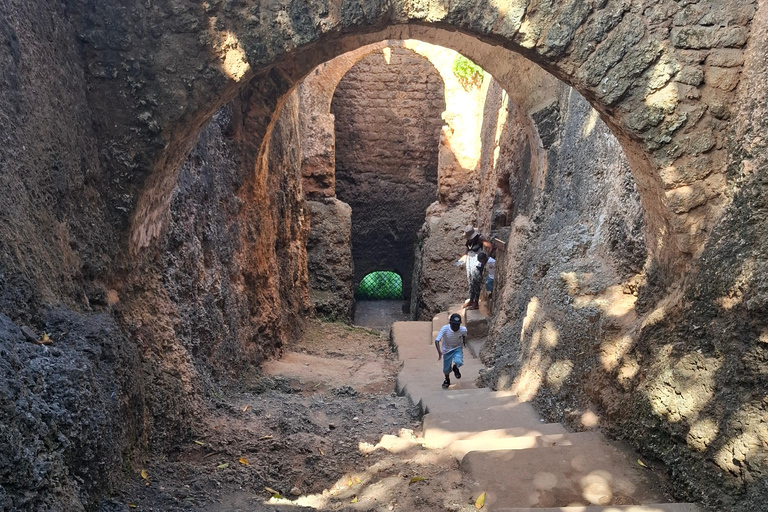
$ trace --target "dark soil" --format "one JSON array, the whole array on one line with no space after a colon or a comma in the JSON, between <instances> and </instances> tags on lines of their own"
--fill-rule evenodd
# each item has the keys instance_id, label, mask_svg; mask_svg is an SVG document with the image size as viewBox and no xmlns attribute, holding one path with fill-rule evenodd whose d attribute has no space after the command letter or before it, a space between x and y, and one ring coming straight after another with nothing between
<instances>
[{"instance_id":1,"label":"dark soil","mask_svg":"<svg viewBox=\"0 0 768 512\"><path fill-rule=\"evenodd\" d=\"M445 484L457 492L461 485L456 463L445 453L425 450L420 443L420 411L404 397L398 397L393 391L361 392L371 386L359 381L354 388L340 378L335 387L312 385L312 368L303 366L306 373L301 377L262 373L245 376L240 383L227 386L211 399L201 427L178 451L165 455L159 453L143 464L137 463L126 471L126 484L118 493L101 503L101 512L136 510L153 511L227 511L322 510L444 510ZM370 361L379 361L393 379L397 366L385 335L344 325L311 322L303 338L287 348L296 354L324 355L329 364L341 360L359 361L363 354ZM419 475L428 479L410 486L410 478ZM273 490L285 499L272 497Z\"/></svg>"}]
</instances>

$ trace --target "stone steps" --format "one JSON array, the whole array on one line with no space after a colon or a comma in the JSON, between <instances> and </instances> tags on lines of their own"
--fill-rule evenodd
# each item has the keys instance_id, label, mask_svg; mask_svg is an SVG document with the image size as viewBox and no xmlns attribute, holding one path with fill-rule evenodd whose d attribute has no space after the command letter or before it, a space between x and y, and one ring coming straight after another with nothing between
<instances>
[{"instance_id":1,"label":"stone steps","mask_svg":"<svg viewBox=\"0 0 768 512\"><path fill-rule=\"evenodd\" d=\"M507 435L503 431L487 431L481 436L477 436L466 439L453 441L449 446L452 455L461 462L468 453L475 452L503 451L550 447L555 446L570 446L581 441L586 437L600 435L593 432L554 434L546 434L513 436Z\"/></svg>"},{"instance_id":2,"label":"stone steps","mask_svg":"<svg viewBox=\"0 0 768 512\"><path fill-rule=\"evenodd\" d=\"M641 467L621 450L601 439L579 439L577 443L566 446L555 446L517 450L467 453L461 463L462 469L476 481L482 483L482 488L487 494L486 503L495 507L552 507L584 502L603 505L649 503L663 502L664 498L651 472Z\"/></svg>"},{"instance_id":3,"label":"stone steps","mask_svg":"<svg viewBox=\"0 0 768 512\"><path fill-rule=\"evenodd\" d=\"M454 313L460 314L462 318L462 323L467 329L468 337L472 339L484 338L488 333L489 324L487 316L480 310L465 310L462 304L456 304L449 307L449 311L439 313L433 317L432 323L433 325L433 340L437 335L441 327L447 324L450 315Z\"/></svg>"},{"instance_id":4,"label":"stone steps","mask_svg":"<svg viewBox=\"0 0 768 512\"><path fill-rule=\"evenodd\" d=\"M446 447L456 440L467 439L487 430L514 430L513 436L526 435L568 433L560 424L550 424L544 423L529 403L515 403L507 406L498 406L485 408L434 413L427 414L423 420L423 435L428 445L434 447Z\"/></svg>"},{"instance_id":5,"label":"stone steps","mask_svg":"<svg viewBox=\"0 0 768 512\"><path fill-rule=\"evenodd\" d=\"M619 443L610 442L597 432L569 433L562 425L545 423L529 403L521 402L513 394L477 388L475 382L483 365L476 357L482 347L482 337L487 331L487 321L478 311L460 310L464 318L474 323L464 360L460 381L451 376L450 389L442 389L442 369L434 345L434 338L441 327L447 323L449 312L436 315L431 322L396 322L393 326L393 341L402 362L402 369L397 380L397 389L421 407L423 414L423 434L427 448L446 448L459 461L466 485L486 494L486 510L512 512L699 512L693 504L665 503L655 474L637 464L637 456Z\"/></svg>"}]
</instances>

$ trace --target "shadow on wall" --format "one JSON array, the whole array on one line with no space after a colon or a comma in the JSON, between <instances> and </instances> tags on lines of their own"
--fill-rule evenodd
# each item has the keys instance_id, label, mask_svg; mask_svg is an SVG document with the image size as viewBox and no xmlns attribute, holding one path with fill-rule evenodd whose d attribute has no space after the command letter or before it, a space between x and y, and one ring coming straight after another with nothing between
<instances>
[{"instance_id":1,"label":"shadow on wall","mask_svg":"<svg viewBox=\"0 0 768 512\"><path fill-rule=\"evenodd\" d=\"M761 300L744 301L744 293L762 278L754 255L765 249L756 222L746 222L736 204L704 252L714 268L687 290L672 285L674 278L645 262L642 211L627 165L611 156L617 144L607 144L608 130L594 118L585 102L571 93L533 119L540 128L555 126L554 136L541 136L548 163L543 189L538 192L524 173L516 181L523 185L516 201L507 259L503 266L499 313L493 324L493 348L483 355L491 366L484 377L495 388L514 388L522 398L533 401L551 420L564 422L577 429L601 428L632 443L643 455L669 469L681 498L703 502L720 510L749 510L765 503L768 471L768 403L764 392L768 384L763 368L768 358L765 331L757 320L764 309ZM752 185L735 196L734 203L760 203ZM724 234L733 225L739 225L736 238ZM579 143L590 150L579 156Z\"/></svg>"}]
</instances>

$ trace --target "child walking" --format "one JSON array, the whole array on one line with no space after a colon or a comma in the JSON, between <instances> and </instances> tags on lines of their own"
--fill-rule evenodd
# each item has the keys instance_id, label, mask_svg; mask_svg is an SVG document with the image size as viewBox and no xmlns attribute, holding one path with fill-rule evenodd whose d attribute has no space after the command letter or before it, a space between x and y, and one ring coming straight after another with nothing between
<instances>
[{"instance_id":1,"label":"child walking","mask_svg":"<svg viewBox=\"0 0 768 512\"><path fill-rule=\"evenodd\" d=\"M443 371L445 378L442 387L446 390L450 385L450 374L452 370L457 379L461 379L461 374L459 369L463 364L463 347L466 343L467 329L461 325L461 316L455 313L450 316L449 324L443 326L439 332L435 340L435 344L438 354L438 361L443 358Z\"/></svg>"}]
</instances>

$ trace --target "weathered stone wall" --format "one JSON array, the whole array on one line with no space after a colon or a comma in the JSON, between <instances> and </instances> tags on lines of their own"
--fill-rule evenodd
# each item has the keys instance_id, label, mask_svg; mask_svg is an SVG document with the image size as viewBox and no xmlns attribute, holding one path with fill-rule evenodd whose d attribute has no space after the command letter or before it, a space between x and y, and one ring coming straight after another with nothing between
<instances>
[{"instance_id":1,"label":"weathered stone wall","mask_svg":"<svg viewBox=\"0 0 768 512\"><path fill-rule=\"evenodd\" d=\"M681 283L646 258L642 211L634 184L614 138L579 96L560 89L559 100L529 113L537 132L530 145L507 154L513 162L529 163L532 154L540 165L523 165L497 173L498 188L494 199L485 186L480 203L492 226L511 218L507 251L500 260L492 335L493 347L484 356L491 367L485 378L495 387L514 387L522 397L530 399L552 420L563 421L577 429L599 427L631 442L645 455L669 468L681 498L704 502L716 510L751 510L765 502L767 481L765 375L761 368L766 359L762 318L762 273L754 265L763 239L754 209L762 186L754 181L761 164L760 152L750 152L756 159L734 156L732 172L734 187L725 216L704 252L702 273L689 283ZM731 136L744 141L762 130L752 128ZM763 55L750 64L765 71ZM744 99L747 109L761 109L752 101ZM745 121L760 117L744 110ZM506 204L504 216L494 204Z\"/></svg>"},{"instance_id":2,"label":"weathered stone wall","mask_svg":"<svg viewBox=\"0 0 768 512\"><path fill-rule=\"evenodd\" d=\"M251 136L253 123L260 123L260 111L252 108L246 93L216 114L184 164L172 200L168 229L159 247L139 260L140 270L117 290L124 301L120 308L122 317L144 353L150 373L152 447L161 451L173 448L179 441L179 434L191 432L199 407L205 407L199 396L214 389L219 379L236 376L270 356L278 354L285 339L297 333L309 309L306 245L309 226L301 187L300 146L298 127L298 102L295 95L289 97L273 129L268 147L262 153L259 142Z\"/></svg>"},{"instance_id":3,"label":"weathered stone wall","mask_svg":"<svg viewBox=\"0 0 768 512\"><path fill-rule=\"evenodd\" d=\"M194 425L196 412L205 405L202 393L216 385L216 378L233 374L280 350L280 342L296 330L308 308L305 247L307 227L300 194L297 102L289 101L274 129L268 151L259 156L261 139L248 135L253 123L262 123L265 113L249 108L247 93L216 115L182 169L169 212L163 238L137 261L127 260L124 208L102 193L119 180L112 160L99 161L99 147L86 97L88 87L80 48L63 6L24 1L0 4L0 120L4 136L0 157L0 363L0 510L84 510L140 459L148 446L162 451L179 443ZM47 332L52 346L35 344Z\"/></svg>"},{"instance_id":4,"label":"weathered stone wall","mask_svg":"<svg viewBox=\"0 0 768 512\"><path fill-rule=\"evenodd\" d=\"M337 87L331 107L336 123L336 191L338 198L352 206L352 250L356 284L371 271L390 270L397 272L403 279L403 291L406 298L410 298L410 284L413 267L414 245L427 208L436 198L438 136L443 123L441 115L445 109L443 80L430 62L409 50L396 47L364 57L348 71Z\"/></svg>"},{"instance_id":5,"label":"weathered stone wall","mask_svg":"<svg viewBox=\"0 0 768 512\"><path fill-rule=\"evenodd\" d=\"M627 150L648 215L649 230L660 235L649 240L649 249L662 266L676 272L685 270L692 257L700 255L707 234L722 211L726 153L721 142L711 135L728 126L732 87L736 86L756 1L710 2L681 5L673 0L590 3L555 2L545 10L536 3L511 0L501 8L483 1L425 5L406 1L351 3L336 0L319 4L294 1L283 10L249 0L238 3L137 5L131 0L107 4L90 0L67 0L68 11L78 20L89 71L89 96L106 150L103 156L121 169L123 192L107 193L110 203L125 209L124 222L132 215L132 251L148 245L162 230L178 167L205 121L255 76L265 84L259 92L268 111L310 70L331 57L381 39L421 38L450 47L463 46L457 31L499 44L495 48L476 41L461 49L498 77L512 70L509 59L494 59L506 47L530 58L577 89L597 108ZM704 167L712 167L713 173L701 176ZM709 65L700 58L713 53ZM127 152L123 145L141 149Z\"/></svg>"},{"instance_id":6,"label":"weathered stone wall","mask_svg":"<svg viewBox=\"0 0 768 512\"><path fill-rule=\"evenodd\" d=\"M336 152L334 115L330 111L333 95L341 79L361 58L388 45L385 41L362 47L339 56L317 67L299 85L298 90L300 101L299 109L301 132L302 172L303 188L312 219L307 249L309 268L310 298L316 314L324 318L351 322L354 308L354 273L351 252L351 210L348 205L337 199L335 190Z\"/></svg>"},{"instance_id":7,"label":"weathered stone wall","mask_svg":"<svg viewBox=\"0 0 768 512\"><path fill-rule=\"evenodd\" d=\"M336 88L343 77L359 60L369 54L388 46L388 41L381 41L343 54L317 67L298 86L300 102L299 111L301 124L302 150L302 172L304 193L309 200L314 200L335 197L335 179L336 165L335 128L334 117L331 111L331 105Z\"/></svg>"},{"instance_id":8,"label":"weathered stone wall","mask_svg":"<svg viewBox=\"0 0 768 512\"><path fill-rule=\"evenodd\" d=\"M352 247L351 243L352 221L352 212L349 205L334 198L321 201L308 201L307 205L311 219L311 226L307 246L310 298L317 316L324 319L352 321L354 303Z\"/></svg>"},{"instance_id":9,"label":"weathered stone wall","mask_svg":"<svg viewBox=\"0 0 768 512\"><path fill-rule=\"evenodd\" d=\"M2 3L0 101L4 141L0 151L2 170L2 309L17 326L6 325L3 350L23 355L2 370L8 377L23 368L32 372L24 387L4 378L2 423L32 434L5 442L3 484L22 466L30 477L3 489L11 498L42 489L26 507L75 509L105 483L89 477L113 466L122 447L148 439L152 413L162 418L158 399L146 418L140 384L147 381L150 398L160 388L189 406L191 395L177 395L174 387L194 387L171 347L175 315L162 276L138 278L130 256L156 262L172 217L169 209L182 164L211 116L243 92L254 107L243 139L256 148L269 133L291 87L322 61L376 40L416 37L459 49L495 75L514 97L508 82L529 64L507 51L518 51L577 89L598 110L624 147L646 215L646 244L652 258L637 289L635 334L601 339L590 352L594 361L557 359L536 399L552 416L592 423L595 418L665 462L689 496L704 498L720 510L757 510L766 502L765 307L765 144L766 4L761 0L679 2L646 0L542 3L512 0L501 9L493 2L340 2L287 2L285 8L254 1L205 3L66 0L60 4L7 0ZM597 317L601 332L625 332L615 319L631 320L632 312L613 311L594 294L588 272L563 275L543 314L569 301ZM41 306L58 303L81 312L70 314L86 324L121 307L120 325L140 319L120 335L97 329L68 329ZM22 322L41 332L50 329L64 356L41 357L36 344L16 351ZM113 360L109 349L96 364L80 365L69 381L44 387L50 375L66 375L65 361L93 361L97 339L128 351ZM589 396L597 410L574 415L546 404L558 393L573 397L577 391ZM562 315L562 324L538 323L531 337L555 345L554 333L581 326ZM115 436L108 447L78 444L98 434L85 425L98 425ZM125 376L135 387L119 383L117 406L105 393L70 395L70 390L108 389ZM263 273L253 271L246 284L275 280L277 263ZM126 406L115 426L93 415ZM261 177L235 196L250 200L266 180ZM531 180L543 187L549 178L535 165ZM73 406L49 414L46 405L59 400ZM269 260L271 249L263 245L252 263ZM578 241L589 237L574 228L565 238ZM620 298L633 300L635 285L630 282ZM527 353L524 362L547 355L544 349ZM80 458L94 461L81 469L67 463ZM55 332L82 333L81 344ZM142 294L145 314L134 308L136 294ZM190 419L177 414L168 432ZM549 156L543 148L532 148L532 159ZM154 364L140 363L132 343ZM537 112L516 99L513 103L526 113ZM105 407L78 409L77 403L97 403ZM56 387L71 403L49 395ZM35 446L21 454L10 452L18 446ZM509 340L524 333L506 330ZM518 200L519 212L533 210ZM586 381L585 368L598 368ZM540 308L531 301L531 319ZM261 240L250 223L252 240ZM100 379L112 373L118 381Z\"/></svg>"},{"instance_id":10,"label":"weathered stone wall","mask_svg":"<svg viewBox=\"0 0 768 512\"><path fill-rule=\"evenodd\" d=\"M109 214L99 191L106 181L99 164L97 139L92 129L92 116L86 100L87 84L75 35L62 4L36 1L0 1L0 238L0 510L80 510L113 482L124 459L142 439L143 394L142 390L141 359L134 344L108 313L98 313L108 307L107 291L100 278L116 252L114 228L107 221ZM46 332L52 341L51 347L35 344Z\"/></svg>"}]
</instances>

